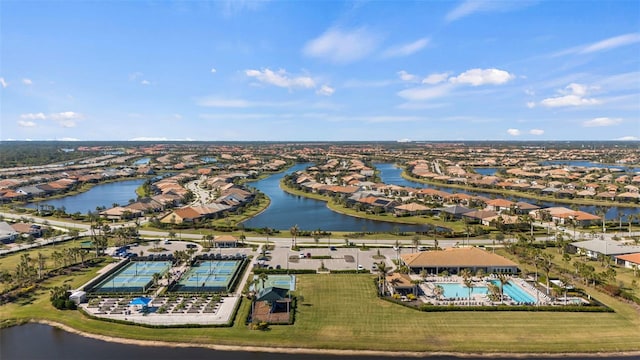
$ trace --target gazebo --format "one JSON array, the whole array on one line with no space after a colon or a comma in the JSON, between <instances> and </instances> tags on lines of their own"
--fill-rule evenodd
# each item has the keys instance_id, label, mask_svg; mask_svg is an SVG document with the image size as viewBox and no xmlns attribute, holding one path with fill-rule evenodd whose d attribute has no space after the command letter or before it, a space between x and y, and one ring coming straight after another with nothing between
<instances>
[{"instance_id":1,"label":"gazebo","mask_svg":"<svg viewBox=\"0 0 640 360\"><path fill-rule=\"evenodd\" d=\"M289 290L284 288L272 287L268 287L259 291L253 303L252 318L256 320L279 323L289 323L290 304L291 300L288 294ZM286 312L282 311L286 308Z\"/></svg>"}]
</instances>

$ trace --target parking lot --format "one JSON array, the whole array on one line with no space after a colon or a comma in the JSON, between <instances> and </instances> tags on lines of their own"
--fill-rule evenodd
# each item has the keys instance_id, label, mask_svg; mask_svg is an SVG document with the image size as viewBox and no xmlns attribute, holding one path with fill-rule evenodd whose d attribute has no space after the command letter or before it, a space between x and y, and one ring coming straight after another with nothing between
<instances>
[{"instance_id":1,"label":"parking lot","mask_svg":"<svg viewBox=\"0 0 640 360\"><path fill-rule=\"evenodd\" d=\"M268 255L271 259L264 262L264 266L275 268L292 269L309 269L318 270L324 263L324 267L330 270L357 270L359 264L361 269L372 270L374 264L384 260L388 267L394 267L392 259L395 259L396 251L390 248L374 248L366 250L362 250L356 247L348 248L335 247L333 250L328 247L317 248L313 247L306 248L302 248L298 251L292 251L288 245L277 245Z\"/></svg>"}]
</instances>

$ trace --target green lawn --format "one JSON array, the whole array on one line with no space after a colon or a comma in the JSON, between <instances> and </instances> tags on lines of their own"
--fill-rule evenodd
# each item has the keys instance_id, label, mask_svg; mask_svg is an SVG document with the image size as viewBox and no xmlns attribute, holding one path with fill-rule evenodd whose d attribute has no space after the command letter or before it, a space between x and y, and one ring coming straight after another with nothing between
<instances>
[{"instance_id":1,"label":"green lawn","mask_svg":"<svg viewBox=\"0 0 640 360\"><path fill-rule=\"evenodd\" d=\"M23 320L33 318L52 320L66 324L79 330L111 336L151 340L160 340L206 344L210 343L244 345L404 351L507 352L595 352L640 350L640 318L636 310L604 295L598 295L599 299L615 309L616 313L553 313L495 312L482 313L460 312L423 313L381 300L376 297L374 283L370 275L333 275L299 275L297 293L302 296L295 325L289 326L272 326L269 332L251 331L240 321L230 328L154 329L116 324L87 319L78 312L64 312L55 310L49 305L45 290L29 304L11 304L0 307L0 318ZM76 284L86 281L90 274L75 275L70 281ZM248 302L244 301L237 319L243 320L248 310Z\"/></svg>"}]
</instances>

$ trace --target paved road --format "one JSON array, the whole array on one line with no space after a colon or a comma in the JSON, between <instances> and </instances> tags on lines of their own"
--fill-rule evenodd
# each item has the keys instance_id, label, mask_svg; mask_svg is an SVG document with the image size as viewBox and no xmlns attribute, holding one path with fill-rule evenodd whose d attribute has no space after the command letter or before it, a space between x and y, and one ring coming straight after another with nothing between
<instances>
[{"instance_id":1,"label":"paved road","mask_svg":"<svg viewBox=\"0 0 640 360\"><path fill-rule=\"evenodd\" d=\"M0 212L5 218L18 220L25 217L34 223L50 225L62 229L76 229L80 231L80 236L90 236L90 224L76 223L20 214ZM349 239L357 245L365 244L369 246L392 247L398 240L402 247L408 248L413 247L411 239L404 238L392 239L370 240ZM493 245L493 239L470 239L460 238L458 239L438 239L438 244L442 249L461 245ZM536 226L548 228L548 235L537 237L536 241L553 241L555 232L562 232L573 239L573 230L565 227L557 227L552 223L545 223L535 222ZM39 240L30 245L24 244L0 251L0 256L7 253L69 240L68 235L44 240ZM259 237L252 236L247 238L245 242L260 245L269 241L279 247L290 247L292 242L291 238ZM169 231L161 231L139 230L140 235L147 238L165 239L169 237ZM601 233L595 235L611 240L616 236L640 236L640 232L613 232ZM328 247L333 245L339 248L345 244L344 240L321 238L319 244ZM198 241L202 240L203 234L178 233L178 239ZM316 245L314 238L305 238L297 237L298 245L307 246ZM132 221L127 223L110 224L111 229L128 226L136 226ZM419 242L424 246L433 247L434 243L433 239L423 239ZM578 231L577 234L584 234L584 239L591 239L591 233L582 233ZM507 242L515 240L507 238Z\"/></svg>"}]
</instances>

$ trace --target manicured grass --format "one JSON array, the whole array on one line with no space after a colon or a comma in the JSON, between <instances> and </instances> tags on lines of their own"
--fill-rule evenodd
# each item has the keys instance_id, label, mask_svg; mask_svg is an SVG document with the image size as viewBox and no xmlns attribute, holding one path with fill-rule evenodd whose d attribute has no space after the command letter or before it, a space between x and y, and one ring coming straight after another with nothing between
<instances>
[{"instance_id":1,"label":"manicured grass","mask_svg":"<svg viewBox=\"0 0 640 360\"><path fill-rule=\"evenodd\" d=\"M0 318L21 320L35 318L60 322L80 330L110 336L152 340L159 340L205 344L209 343L242 345L407 351L513 352L587 352L640 350L640 318L636 310L609 297L598 294L599 299L616 310L616 313L580 313L492 312L487 313L455 312L423 313L378 299L372 275L327 275L298 275L297 293L301 298L295 324L291 326L272 326L270 331L250 331L243 322L249 308L248 301L243 301L235 326L230 328L156 329L109 323L85 318L79 312L54 310L48 302L48 295L43 292L30 304L11 304L0 307ZM86 280L87 276L76 275L71 282L78 284Z\"/></svg>"}]
</instances>

